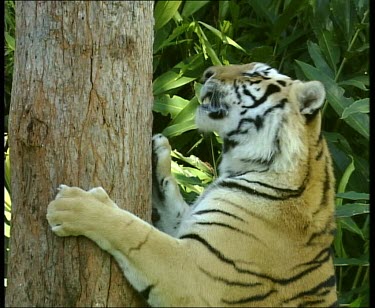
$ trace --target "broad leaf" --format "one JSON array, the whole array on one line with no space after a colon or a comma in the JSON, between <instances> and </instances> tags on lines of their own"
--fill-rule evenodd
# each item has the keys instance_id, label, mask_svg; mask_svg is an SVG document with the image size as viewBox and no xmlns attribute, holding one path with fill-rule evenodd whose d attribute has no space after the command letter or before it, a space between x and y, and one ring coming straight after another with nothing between
<instances>
[{"instance_id":1,"label":"broad leaf","mask_svg":"<svg viewBox=\"0 0 375 308\"><path fill-rule=\"evenodd\" d=\"M335 214L337 218L346 217L351 217L356 215L365 214L369 213L370 209L369 208L369 204L359 203L353 203L351 204L345 204L338 207L337 208Z\"/></svg>"},{"instance_id":2,"label":"broad leaf","mask_svg":"<svg viewBox=\"0 0 375 308\"><path fill-rule=\"evenodd\" d=\"M171 20L177 11L182 1L158 1L155 7L154 15L155 21L155 30L157 30L164 26L170 20Z\"/></svg>"},{"instance_id":3,"label":"broad leaf","mask_svg":"<svg viewBox=\"0 0 375 308\"><path fill-rule=\"evenodd\" d=\"M189 131L195 129L196 129L196 127L195 120L191 120L173 125L167 127L163 130L162 134L167 137L171 137L178 136L187 131Z\"/></svg>"},{"instance_id":4,"label":"broad leaf","mask_svg":"<svg viewBox=\"0 0 375 308\"><path fill-rule=\"evenodd\" d=\"M181 97L175 95L175 96L170 97L170 95L160 95L154 97L153 111L158 112L166 116L169 114L173 120L187 105L188 105L189 101L184 99Z\"/></svg>"},{"instance_id":5,"label":"broad leaf","mask_svg":"<svg viewBox=\"0 0 375 308\"><path fill-rule=\"evenodd\" d=\"M181 14L183 17L187 17L193 14L211 1L207 0L205 1L185 1L185 3Z\"/></svg>"},{"instance_id":6,"label":"broad leaf","mask_svg":"<svg viewBox=\"0 0 375 308\"><path fill-rule=\"evenodd\" d=\"M365 193L360 193L352 191L346 191L348 192L338 193L337 192L336 197L343 198L341 199L358 200L369 200L369 194Z\"/></svg>"},{"instance_id":7,"label":"broad leaf","mask_svg":"<svg viewBox=\"0 0 375 308\"><path fill-rule=\"evenodd\" d=\"M326 62L321 52L320 48L317 44L310 41L306 44L308 45L308 49L310 56L313 60L316 68L322 71L328 76L333 79L334 75L333 71Z\"/></svg>"},{"instance_id":8,"label":"broad leaf","mask_svg":"<svg viewBox=\"0 0 375 308\"><path fill-rule=\"evenodd\" d=\"M334 261L334 265L337 266L343 266L354 265L359 266L357 265L364 266L369 266L369 262L367 258L367 260L365 260L354 258L335 258Z\"/></svg>"},{"instance_id":9,"label":"broad leaf","mask_svg":"<svg viewBox=\"0 0 375 308\"><path fill-rule=\"evenodd\" d=\"M369 102L369 98L365 98L356 101L352 104L344 109L344 110L342 114L341 119L344 119L348 117L349 115L357 113L369 113L370 111Z\"/></svg>"},{"instance_id":10,"label":"broad leaf","mask_svg":"<svg viewBox=\"0 0 375 308\"><path fill-rule=\"evenodd\" d=\"M153 84L153 92L154 96L162 94L168 91L179 87L183 85L187 84L196 79L197 78L191 77L184 77L181 73L177 73L173 71L169 71L156 78Z\"/></svg>"}]
</instances>

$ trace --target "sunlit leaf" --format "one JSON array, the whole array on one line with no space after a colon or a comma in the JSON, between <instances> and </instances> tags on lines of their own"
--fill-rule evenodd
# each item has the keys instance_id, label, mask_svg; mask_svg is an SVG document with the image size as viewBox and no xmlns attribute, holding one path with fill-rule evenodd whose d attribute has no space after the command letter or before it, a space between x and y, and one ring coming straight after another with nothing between
<instances>
[{"instance_id":1,"label":"sunlit leaf","mask_svg":"<svg viewBox=\"0 0 375 308\"><path fill-rule=\"evenodd\" d=\"M155 30L157 30L165 25L170 20L171 20L177 11L182 1L175 0L177 1L158 1L156 4L154 13L155 25Z\"/></svg>"},{"instance_id":2,"label":"sunlit leaf","mask_svg":"<svg viewBox=\"0 0 375 308\"><path fill-rule=\"evenodd\" d=\"M207 174L212 174L213 172L212 167L208 166L205 162L201 161L197 156L191 155L188 157L183 156L181 153L176 150L173 150L171 154L172 154L172 157L174 157L197 168L198 169L203 171Z\"/></svg>"},{"instance_id":3,"label":"sunlit leaf","mask_svg":"<svg viewBox=\"0 0 375 308\"><path fill-rule=\"evenodd\" d=\"M15 49L15 41L14 37L13 37L7 32L5 32L6 48L12 51L16 50Z\"/></svg>"},{"instance_id":4,"label":"sunlit leaf","mask_svg":"<svg viewBox=\"0 0 375 308\"><path fill-rule=\"evenodd\" d=\"M167 72L163 74L154 80L153 87L153 94L156 95L162 94L172 89L174 89L186 84L187 84L196 79L197 78L191 77L186 77L179 73L177 73L173 71L167 71Z\"/></svg>"},{"instance_id":5,"label":"sunlit leaf","mask_svg":"<svg viewBox=\"0 0 375 308\"><path fill-rule=\"evenodd\" d=\"M191 120L169 126L165 128L162 132L163 135L167 137L172 137L180 135L185 132L186 132L190 130L196 129L196 127L195 120Z\"/></svg>"},{"instance_id":6,"label":"sunlit leaf","mask_svg":"<svg viewBox=\"0 0 375 308\"><path fill-rule=\"evenodd\" d=\"M224 34L217 29L203 22L199 21L199 23L206 27L208 29L214 34L221 39L223 43L231 45L244 52L246 52L242 47L229 37Z\"/></svg>"},{"instance_id":7,"label":"sunlit leaf","mask_svg":"<svg viewBox=\"0 0 375 308\"><path fill-rule=\"evenodd\" d=\"M189 101L180 97L176 95L172 96L168 95L157 95L159 96L155 96L154 100L153 111L158 112L164 115L171 115L172 120L173 119L188 105Z\"/></svg>"},{"instance_id":8,"label":"sunlit leaf","mask_svg":"<svg viewBox=\"0 0 375 308\"><path fill-rule=\"evenodd\" d=\"M199 105L198 101L196 97L194 97L181 111L180 113L176 115L176 116L168 125L168 126L173 125L184 122L188 121L193 120L195 119L195 115L198 104Z\"/></svg>"}]
</instances>

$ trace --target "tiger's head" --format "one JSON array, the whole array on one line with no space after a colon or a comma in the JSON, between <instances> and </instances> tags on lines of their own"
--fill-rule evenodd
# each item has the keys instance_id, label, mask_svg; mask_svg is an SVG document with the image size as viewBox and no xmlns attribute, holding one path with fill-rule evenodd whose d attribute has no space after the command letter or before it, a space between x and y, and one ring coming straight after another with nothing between
<instances>
[{"instance_id":1,"label":"tiger's head","mask_svg":"<svg viewBox=\"0 0 375 308\"><path fill-rule=\"evenodd\" d=\"M217 66L208 68L203 75L204 84L201 90L200 97L202 103L199 107L196 114L196 122L198 129L204 132L216 131L223 140L223 160L220 166L220 172L241 172L245 167L257 171L267 170L281 172L292 170L297 167L297 161L301 159L307 159L309 142L319 137L320 131L320 121L319 110L324 103L325 93L323 85L318 81L302 82L281 74L275 69L263 63L251 63L243 65Z\"/></svg>"}]
</instances>

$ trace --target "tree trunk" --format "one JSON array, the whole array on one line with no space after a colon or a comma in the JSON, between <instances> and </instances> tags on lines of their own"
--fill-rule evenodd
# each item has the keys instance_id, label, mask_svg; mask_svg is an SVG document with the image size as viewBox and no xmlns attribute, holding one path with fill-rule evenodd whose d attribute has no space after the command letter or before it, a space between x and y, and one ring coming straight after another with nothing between
<instances>
[{"instance_id":1,"label":"tree trunk","mask_svg":"<svg viewBox=\"0 0 375 308\"><path fill-rule=\"evenodd\" d=\"M101 185L118 205L149 221L151 217L151 158L153 1L120 1L116 2L78 1L16 1L16 39L15 66L10 117L10 145L12 169L12 218L9 274L6 301L6 306L67 306L139 306L144 304L126 281L116 262L107 254L86 238L59 238L52 234L46 219L46 205L54 198L60 183L77 186L86 189Z\"/></svg>"}]
</instances>

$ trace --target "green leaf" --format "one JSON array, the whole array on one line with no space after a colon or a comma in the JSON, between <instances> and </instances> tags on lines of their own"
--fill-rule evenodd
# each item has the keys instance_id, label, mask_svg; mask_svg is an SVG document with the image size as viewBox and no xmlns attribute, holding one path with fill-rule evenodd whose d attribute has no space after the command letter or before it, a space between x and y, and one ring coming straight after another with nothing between
<instances>
[{"instance_id":1,"label":"green leaf","mask_svg":"<svg viewBox=\"0 0 375 308\"><path fill-rule=\"evenodd\" d=\"M349 155L351 159L351 162L347 167L343 175L342 176L338 185L337 192L340 193L344 192L348 183L350 177L355 169L353 157ZM342 200L341 198L337 198L336 201L336 205L339 206L342 204Z\"/></svg>"},{"instance_id":2,"label":"green leaf","mask_svg":"<svg viewBox=\"0 0 375 308\"><path fill-rule=\"evenodd\" d=\"M365 84L363 81L358 78L353 78L351 79L338 82L338 85L343 86L353 86L365 91L368 91L368 88L366 87L366 83L368 86L368 80ZM366 76L363 77L366 78ZM368 75L367 78L368 79Z\"/></svg>"},{"instance_id":3,"label":"green leaf","mask_svg":"<svg viewBox=\"0 0 375 308\"><path fill-rule=\"evenodd\" d=\"M5 154L5 165L4 163L5 169L4 177L5 181L5 185L10 192L11 192L11 167L10 163L9 148Z\"/></svg>"},{"instance_id":4,"label":"green leaf","mask_svg":"<svg viewBox=\"0 0 375 308\"><path fill-rule=\"evenodd\" d=\"M336 74L337 69L336 68L338 63L340 59L340 50L339 46L335 40L334 35L332 31L324 30L320 30L319 33L318 37L319 45L328 62L330 67L334 69L334 70Z\"/></svg>"},{"instance_id":5,"label":"green leaf","mask_svg":"<svg viewBox=\"0 0 375 308\"><path fill-rule=\"evenodd\" d=\"M354 25L356 24L355 9L353 6L353 1L331 0L332 16L341 30L344 35L346 42L350 41L354 31Z\"/></svg>"},{"instance_id":6,"label":"green leaf","mask_svg":"<svg viewBox=\"0 0 375 308\"><path fill-rule=\"evenodd\" d=\"M347 118L349 115L357 113L368 113L370 112L369 107L369 98L365 98L356 101L352 104L344 109L344 110L341 117L343 119Z\"/></svg>"},{"instance_id":7,"label":"green leaf","mask_svg":"<svg viewBox=\"0 0 375 308\"><path fill-rule=\"evenodd\" d=\"M173 119L188 105L189 101L180 97L175 95L175 96L170 97L170 95L159 95L154 98L154 100L153 111L158 112L166 116L166 115L170 114L172 119Z\"/></svg>"},{"instance_id":8,"label":"green leaf","mask_svg":"<svg viewBox=\"0 0 375 308\"><path fill-rule=\"evenodd\" d=\"M15 49L15 41L14 37L13 37L7 32L5 32L6 48L12 51L16 50Z\"/></svg>"},{"instance_id":9,"label":"green leaf","mask_svg":"<svg viewBox=\"0 0 375 308\"><path fill-rule=\"evenodd\" d=\"M195 120L189 120L191 121L187 121L173 125L167 127L163 130L162 134L167 137L173 137L181 135L181 134L190 130L196 129L196 127Z\"/></svg>"},{"instance_id":10,"label":"green leaf","mask_svg":"<svg viewBox=\"0 0 375 308\"><path fill-rule=\"evenodd\" d=\"M355 258L334 258L334 265L337 266L347 266L351 265L360 266L369 266L369 261Z\"/></svg>"},{"instance_id":11,"label":"green leaf","mask_svg":"<svg viewBox=\"0 0 375 308\"><path fill-rule=\"evenodd\" d=\"M10 226L4 222L4 233L5 237L10 238Z\"/></svg>"},{"instance_id":12,"label":"green leaf","mask_svg":"<svg viewBox=\"0 0 375 308\"><path fill-rule=\"evenodd\" d=\"M257 17L266 19L266 23L271 24L273 24L276 16L272 13L264 0L253 0L248 2L248 4L252 7Z\"/></svg>"},{"instance_id":13,"label":"green leaf","mask_svg":"<svg viewBox=\"0 0 375 308\"><path fill-rule=\"evenodd\" d=\"M195 96L181 111L168 125L168 126L173 125L184 122L190 121L195 119L195 115L198 104L199 106L198 100Z\"/></svg>"},{"instance_id":14,"label":"green leaf","mask_svg":"<svg viewBox=\"0 0 375 308\"><path fill-rule=\"evenodd\" d=\"M222 65L222 64L217 55L215 51L212 47L206 36L201 28L198 23L195 23L195 26L194 31L197 35L201 44L202 48L203 56L204 54L205 59L210 58L214 66L215 65Z\"/></svg>"},{"instance_id":15,"label":"green leaf","mask_svg":"<svg viewBox=\"0 0 375 308\"><path fill-rule=\"evenodd\" d=\"M346 204L339 206L336 210L335 214L337 218L346 217L351 217L356 215L365 214L369 213L369 204L359 203L353 203L351 204Z\"/></svg>"},{"instance_id":16,"label":"green leaf","mask_svg":"<svg viewBox=\"0 0 375 308\"><path fill-rule=\"evenodd\" d=\"M185 3L181 14L183 17L187 17L193 14L211 1L207 0L205 1L185 1Z\"/></svg>"},{"instance_id":17,"label":"green leaf","mask_svg":"<svg viewBox=\"0 0 375 308\"><path fill-rule=\"evenodd\" d=\"M224 44L228 44L246 53L246 52L242 47L229 37L224 34L217 29L203 22L199 21L199 24L201 24L211 31L214 34L221 39L221 40Z\"/></svg>"},{"instance_id":18,"label":"green leaf","mask_svg":"<svg viewBox=\"0 0 375 308\"><path fill-rule=\"evenodd\" d=\"M5 215L8 221L12 220L11 219L11 198L9 193L7 189L4 186L4 209Z\"/></svg>"},{"instance_id":19,"label":"green leaf","mask_svg":"<svg viewBox=\"0 0 375 308\"><path fill-rule=\"evenodd\" d=\"M334 74L332 70L326 62L321 52L320 48L317 44L310 41L309 40L307 44L308 46L308 51L310 55L310 56L314 62L316 68L322 71L328 76L331 78L334 78Z\"/></svg>"},{"instance_id":20,"label":"green leaf","mask_svg":"<svg viewBox=\"0 0 375 308\"><path fill-rule=\"evenodd\" d=\"M191 82L192 81L196 79L197 78L191 77L184 77L181 73L177 73L173 71L168 71L155 79L153 85L153 92L154 96L162 94L172 89L174 89Z\"/></svg>"},{"instance_id":21,"label":"green leaf","mask_svg":"<svg viewBox=\"0 0 375 308\"><path fill-rule=\"evenodd\" d=\"M207 174L213 174L213 170L212 167L211 167L204 162L199 159L199 157L192 155L191 155L188 157L183 156L181 153L176 150L174 150L171 152L171 156L180 160L191 165Z\"/></svg>"},{"instance_id":22,"label":"green leaf","mask_svg":"<svg viewBox=\"0 0 375 308\"><path fill-rule=\"evenodd\" d=\"M277 18L272 28L273 30L272 37L276 39L277 40L282 32L285 31L291 22L292 18L294 18L304 6L305 8L308 4L309 3L307 1L295 0L291 0L281 13L277 15ZM286 0L285 3L287 3Z\"/></svg>"},{"instance_id":23,"label":"green leaf","mask_svg":"<svg viewBox=\"0 0 375 308\"><path fill-rule=\"evenodd\" d=\"M365 239L361 229L358 227L354 220L350 217L341 217L343 218L338 218L338 223L340 223L342 228L344 228L351 232L359 235L363 240Z\"/></svg>"},{"instance_id":24,"label":"green leaf","mask_svg":"<svg viewBox=\"0 0 375 308\"><path fill-rule=\"evenodd\" d=\"M171 20L177 11L182 1L158 1L155 7L154 15L155 21L155 30L157 30L164 26L164 25L168 23L169 20Z\"/></svg>"},{"instance_id":25,"label":"green leaf","mask_svg":"<svg viewBox=\"0 0 375 308\"><path fill-rule=\"evenodd\" d=\"M360 193L352 191L346 191L348 192L338 193L337 192L336 197L343 198L341 199L358 200L369 200L369 194L365 193Z\"/></svg>"},{"instance_id":26,"label":"green leaf","mask_svg":"<svg viewBox=\"0 0 375 308\"><path fill-rule=\"evenodd\" d=\"M180 25L173 29L172 33L168 36L169 32L165 30L165 28L156 31L154 40L153 53L155 54L160 50L168 46L181 44L183 42L189 41L185 39L177 39L180 35L184 34L189 29L190 25L188 23L184 23Z\"/></svg>"}]
</instances>

